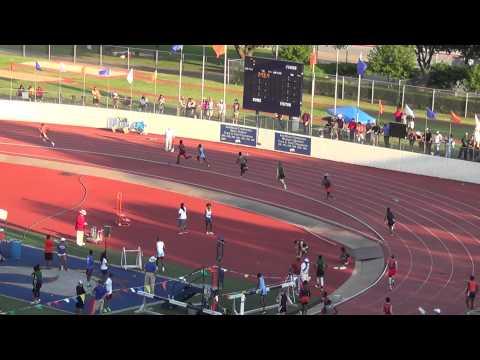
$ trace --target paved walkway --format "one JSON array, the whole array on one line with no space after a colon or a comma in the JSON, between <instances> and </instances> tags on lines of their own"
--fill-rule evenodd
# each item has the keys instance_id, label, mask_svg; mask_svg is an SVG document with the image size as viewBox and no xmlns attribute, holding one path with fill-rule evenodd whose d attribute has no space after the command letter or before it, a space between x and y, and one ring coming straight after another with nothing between
<instances>
[{"instance_id":1,"label":"paved walkway","mask_svg":"<svg viewBox=\"0 0 480 360\"><path fill-rule=\"evenodd\" d=\"M207 198L226 205L268 216L301 226L313 233L333 241L348 248L351 254L355 259L355 269L349 279L330 295L333 304L340 304L356 296L375 284L381 277L385 269L383 249L379 243L339 224L298 210L234 194L217 189L202 187L193 184L181 183L177 180L173 181L96 167L64 163L63 162L0 154L0 161L13 164L37 167L89 176L94 176L170 191L200 198ZM318 314L321 310L321 305L311 308L309 314Z\"/></svg>"}]
</instances>

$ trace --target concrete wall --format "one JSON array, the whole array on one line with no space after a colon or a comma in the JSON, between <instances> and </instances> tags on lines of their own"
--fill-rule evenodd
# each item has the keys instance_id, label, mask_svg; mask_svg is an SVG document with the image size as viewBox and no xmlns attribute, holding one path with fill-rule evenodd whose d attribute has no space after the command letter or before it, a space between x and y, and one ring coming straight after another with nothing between
<instances>
[{"instance_id":1,"label":"concrete wall","mask_svg":"<svg viewBox=\"0 0 480 360\"><path fill-rule=\"evenodd\" d=\"M219 122L156 114L70 105L64 105L18 101L0 100L0 120L8 120L38 122L43 122L68 125L106 128L110 120L119 117L127 117L130 122L143 120L147 123L149 133L158 134L163 134L168 127L175 129L176 136L212 141L219 141L220 135L220 126ZM312 156L323 159L390 170L398 171L480 184L480 164L472 162L436 157L399 150L375 147L314 137L312 141ZM274 150L274 130L259 129L258 138L260 149Z\"/></svg>"}]
</instances>

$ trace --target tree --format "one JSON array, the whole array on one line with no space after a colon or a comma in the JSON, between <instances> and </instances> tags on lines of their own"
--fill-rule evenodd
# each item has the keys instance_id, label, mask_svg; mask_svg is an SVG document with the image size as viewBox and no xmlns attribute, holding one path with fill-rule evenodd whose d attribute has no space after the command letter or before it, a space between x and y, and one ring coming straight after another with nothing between
<instances>
[{"instance_id":1,"label":"tree","mask_svg":"<svg viewBox=\"0 0 480 360\"><path fill-rule=\"evenodd\" d=\"M389 78L404 79L409 78L415 69L415 53L414 46L409 45L405 46L391 45L377 45L368 55L369 66L367 71L371 73L375 73L383 75Z\"/></svg>"},{"instance_id":2,"label":"tree","mask_svg":"<svg viewBox=\"0 0 480 360\"><path fill-rule=\"evenodd\" d=\"M236 51L240 58L245 58L245 56L252 56L254 52L255 48L259 47L259 45L234 45Z\"/></svg>"},{"instance_id":3,"label":"tree","mask_svg":"<svg viewBox=\"0 0 480 360\"><path fill-rule=\"evenodd\" d=\"M297 62L306 64L309 60L309 57L312 52L312 45L289 45L287 46L282 46L279 51L279 56L284 59Z\"/></svg>"},{"instance_id":4,"label":"tree","mask_svg":"<svg viewBox=\"0 0 480 360\"><path fill-rule=\"evenodd\" d=\"M468 90L477 92L480 91L480 65L475 65L469 69L466 81L465 82L467 86Z\"/></svg>"}]
</instances>

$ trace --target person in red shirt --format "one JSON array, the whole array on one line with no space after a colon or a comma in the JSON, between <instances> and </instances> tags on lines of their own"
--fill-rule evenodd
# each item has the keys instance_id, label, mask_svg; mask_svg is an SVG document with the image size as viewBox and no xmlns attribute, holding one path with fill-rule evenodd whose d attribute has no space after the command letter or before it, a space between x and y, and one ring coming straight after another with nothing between
<instances>
[{"instance_id":1,"label":"person in red shirt","mask_svg":"<svg viewBox=\"0 0 480 360\"><path fill-rule=\"evenodd\" d=\"M307 134L308 127L310 122L311 118L310 114L308 112L304 112L302 116L302 122L304 130L304 134Z\"/></svg>"},{"instance_id":2,"label":"person in red shirt","mask_svg":"<svg viewBox=\"0 0 480 360\"><path fill-rule=\"evenodd\" d=\"M398 266L398 264L396 260L394 255L391 255L391 257L388 262L387 264L388 270L388 278L389 290L391 291L393 288L395 284L395 276L397 272Z\"/></svg>"},{"instance_id":3,"label":"person in red shirt","mask_svg":"<svg viewBox=\"0 0 480 360\"><path fill-rule=\"evenodd\" d=\"M466 294L466 303L467 307L470 311L474 309L474 304L476 293L478 289L478 284L477 284L473 275L472 276L471 274L470 279L467 283Z\"/></svg>"},{"instance_id":4,"label":"person in red shirt","mask_svg":"<svg viewBox=\"0 0 480 360\"><path fill-rule=\"evenodd\" d=\"M383 311L385 315L393 315L393 310L391 302L389 297L387 297L383 306Z\"/></svg>"},{"instance_id":5,"label":"person in red shirt","mask_svg":"<svg viewBox=\"0 0 480 360\"><path fill-rule=\"evenodd\" d=\"M356 122L353 119L349 122L348 127L350 135L350 141L352 141L352 143L355 139L356 128L357 126Z\"/></svg>"},{"instance_id":6,"label":"person in red shirt","mask_svg":"<svg viewBox=\"0 0 480 360\"><path fill-rule=\"evenodd\" d=\"M87 224L85 217L87 213L84 209L83 209L79 211L79 212L76 219L76 223L75 227L76 233L76 242L78 246L85 246L84 238L84 234Z\"/></svg>"},{"instance_id":7,"label":"person in red shirt","mask_svg":"<svg viewBox=\"0 0 480 360\"><path fill-rule=\"evenodd\" d=\"M394 113L394 117L395 121L400 123L402 120L403 112L401 106L398 106L396 112Z\"/></svg>"},{"instance_id":8,"label":"person in red shirt","mask_svg":"<svg viewBox=\"0 0 480 360\"><path fill-rule=\"evenodd\" d=\"M46 268L49 269L52 263L54 250L55 245L53 239L51 239L51 235L46 235L45 241L44 244L44 256L46 264Z\"/></svg>"},{"instance_id":9,"label":"person in red shirt","mask_svg":"<svg viewBox=\"0 0 480 360\"><path fill-rule=\"evenodd\" d=\"M186 148L184 144L183 145L183 140L180 140L179 143L179 151L177 157L177 164L180 164L180 157L182 157L182 156L186 159L192 158L191 157L191 155L187 155L186 152Z\"/></svg>"}]
</instances>

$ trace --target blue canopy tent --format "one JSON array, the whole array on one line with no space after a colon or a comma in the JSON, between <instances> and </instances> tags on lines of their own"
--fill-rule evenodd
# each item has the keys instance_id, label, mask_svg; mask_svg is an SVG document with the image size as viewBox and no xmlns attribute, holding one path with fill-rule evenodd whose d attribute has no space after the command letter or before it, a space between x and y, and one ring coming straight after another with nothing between
<instances>
[{"instance_id":1,"label":"blue canopy tent","mask_svg":"<svg viewBox=\"0 0 480 360\"><path fill-rule=\"evenodd\" d=\"M368 114L361 110L356 107L337 107L336 114L333 108L327 110L328 113L333 116L337 116L338 114L342 114L343 118L346 122L350 122L352 120L356 121L358 112L358 121L364 124L369 122L373 124L376 122L376 119Z\"/></svg>"}]
</instances>

